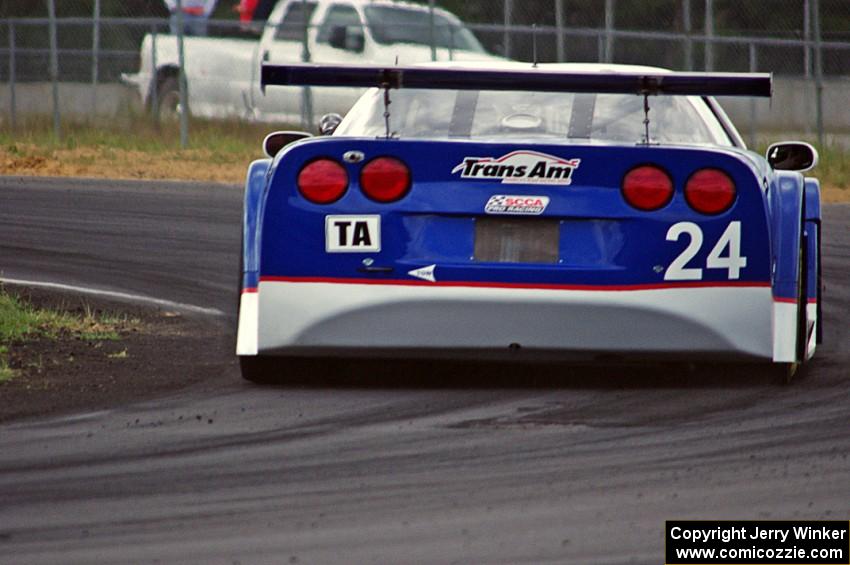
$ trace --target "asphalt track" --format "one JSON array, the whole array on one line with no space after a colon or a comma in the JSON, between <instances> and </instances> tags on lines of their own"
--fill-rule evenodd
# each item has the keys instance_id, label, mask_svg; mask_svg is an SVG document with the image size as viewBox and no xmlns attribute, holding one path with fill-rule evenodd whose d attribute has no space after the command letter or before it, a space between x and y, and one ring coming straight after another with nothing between
<instances>
[{"instance_id":1,"label":"asphalt track","mask_svg":"<svg viewBox=\"0 0 850 565\"><path fill-rule=\"evenodd\" d=\"M650 370L559 368L561 378L538 387L534 367L524 368L492 384L478 367L426 366L421 372L454 385L405 387L403 373L364 387L257 387L242 382L232 368L211 376L207 384L161 399L101 412L0 426L0 562L7 563L534 563L662 563L664 519L850 519L850 205L825 208L826 341L805 376L788 388L741 372L717 371L707 377L695 377L683 368L668 368L661 377ZM233 187L4 178L0 182L0 266L3 277L60 282L132 293L233 312L241 191Z\"/></svg>"}]
</instances>

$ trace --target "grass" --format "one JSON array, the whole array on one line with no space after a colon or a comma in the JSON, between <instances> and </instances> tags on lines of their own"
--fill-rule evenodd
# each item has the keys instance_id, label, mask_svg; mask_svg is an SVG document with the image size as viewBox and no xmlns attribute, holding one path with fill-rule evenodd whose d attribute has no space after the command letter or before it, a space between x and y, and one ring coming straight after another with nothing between
<instances>
[{"instance_id":1,"label":"grass","mask_svg":"<svg viewBox=\"0 0 850 565\"><path fill-rule=\"evenodd\" d=\"M850 192L850 151L836 146L826 146L819 151L820 155L820 161L815 170L818 174L823 185L840 189L845 191Z\"/></svg>"},{"instance_id":2,"label":"grass","mask_svg":"<svg viewBox=\"0 0 850 565\"><path fill-rule=\"evenodd\" d=\"M9 367L8 360L10 349L16 343L30 339L44 338L53 340L63 338L79 339L85 341L115 341L120 339L118 328L131 324L136 324L140 321L123 316L97 313L87 306L81 314L77 315L52 309L41 309L23 301L19 298L0 289L0 383L14 377L14 370Z\"/></svg>"},{"instance_id":3,"label":"grass","mask_svg":"<svg viewBox=\"0 0 850 565\"><path fill-rule=\"evenodd\" d=\"M61 335L70 334L86 341L97 341L116 340L120 337L114 328L122 321L120 317L112 315L98 315L88 307L81 316L50 309L39 309L2 290L0 294L0 344L6 345L26 338L43 337L55 339Z\"/></svg>"},{"instance_id":4,"label":"grass","mask_svg":"<svg viewBox=\"0 0 850 565\"><path fill-rule=\"evenodd\" d=\"M182 150L179 145L179 126L174 121L157 125L146 115L128 115L108 122L88 123L64 123L62 141L54 140L51 121L47 119L32 120L22 124L13 132L6 128L0 130L0 174L47 175L139 179L163 179L190 180L242 184L249 161L262 157L261 142L265 135L274 129L300 129L296 126L277 124L254 124L237 121L190 120L190 147ZM820 148L820 164L811 174L821 180L826 201L850 201L850 149L835 143ZM762 155L769 141L788 138L788 135L771 134L763 135Z\"/></svg>"},{"instance_id":5,"label":"grass","mask_svg":"<svg viewBox=\"0 0 850 565\"><path fill-rule=\"evenodd\" d=\"M186 150L179 147L179 125L169 121L158 126L146 116L123 117L111 123L64 123L61 141L54 138L51 121L33 120L20 125L16 130L0 129L0 174L11 174L138 179L167 179L243 183L248 163L262 156L261 142L265 135L279 127L230 121L216 122L192 119L190 126L190 144Z\"/></svg>"},{"instance_id":6,"label":"grass","mask_svg":"<svg viewBox=\"0 0 850 565\"><path fill-rule=\"evenodd\" d=\"M126 348L122 350L122 351L110 354L107 355L108 358L115 359L125 359L129 357L129 355L127 350Z\"/></svg>"},{"instance_id":7,"label":"grass","mask_svg":"<svg viewBox=\"0 0 850 565\"><path fill-rule=\"evenodd\" d=\"M63 122L61 141L54 138L52 121L46 118L35 118L22 123L14 132L6 128L0 129L0 144L28 143L42 146L48 149L75 149L80 147L101 146L119 150L171 153L179 149L179 124L174 121L167 121L157 124L146 115L131 115L108 121L91 122ZM221 153L244 152L260 153L260 143L265 135L271 131L280 128L270 124L251 124L235 120L215 121L192 119L190 123L190 141L189 150L205 149Z\"/></svg>"}]
</instances>

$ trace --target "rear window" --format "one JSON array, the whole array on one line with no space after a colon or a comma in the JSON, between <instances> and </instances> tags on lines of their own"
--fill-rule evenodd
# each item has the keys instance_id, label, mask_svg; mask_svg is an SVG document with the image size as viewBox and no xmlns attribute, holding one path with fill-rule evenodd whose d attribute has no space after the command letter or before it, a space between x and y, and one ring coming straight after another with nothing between
<instances>
[{"instance_id":1,"label":"rear window","mask_svg":"<svg viewBox=\"0 0 850 565\"><path fill-rule=\"evenodd\" d=\"M295 0L287 7L286 12L277 28L275 35L275 40L283 40L302 41L305 33L305 28L308 24L316 7L316 2L303 2Z\"/></svg>"},{"instance_id":2,"label":"rear window","mask_svg":"<svg viewBox=\"0 0 850 565\"><path fill-rule=\"evenodd\" d=\"M393 90L390 122L392 131L403 138L464 138L477 139L515 137L613 141L630 143L641 141L644 136L643 98L635 95L551 93L546 92L421 90ZM700 97L655 96L650 99L650 137L653 142L682 143L701 143L731 146L732 142L704 101ZM385 131L381 91L373 90L366 94L351 111L336 132L341 135L381 136Z\"/></svg>"},{"instance_id":3,"label":"rear window","mask_svg":"<svg viewBox=\"0 0 850 565\"><path fill-rule=\"evenodd\" d=\"M334 5L329 9L321 26L318 32L316 41L319 43L328 43L332 32L335 27L344 27L348 29L349 33L358 33L362 35L361 23L358 13L352 6L346 5Z\"/></svg>"},{"instance_id":4,"label":"rear window","mask_svg":"<svg viewBox=\"0 0 850 565\"><path fill-rule=\"evenodd\" d=\"M433 12L433 22L429 11L386 6L366 6L364 10L368 25L374 39L377 43L384 44L407 43L425 45L431 45L432 41L438 47L479 52L484 52L483 47L468 29L438 12Z\"/></svg>"}]
</instances>

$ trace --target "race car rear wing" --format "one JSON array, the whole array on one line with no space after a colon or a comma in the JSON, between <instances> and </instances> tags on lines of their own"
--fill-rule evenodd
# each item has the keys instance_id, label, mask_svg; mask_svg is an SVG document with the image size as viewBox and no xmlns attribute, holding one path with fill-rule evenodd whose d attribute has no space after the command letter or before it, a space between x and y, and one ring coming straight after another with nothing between
<instances>
[{"instance_id":1,"label":"race car rear wing","mask_svg":"<svg viewBox=\"0 0 850 565\"><path fill-rule=\"evenodd\" d=\"M426 89L532 91L586 93L658 95L740 96L770 97L772 93L772 77L770 73L617 72L577 72L531 67L527 69L483 69L427 66L419 67L296 64L292 65L263 65L261 72L261 88L272 85L343 87L378 87L386 89L415 88Z\"/></svg>"}]
</instances>

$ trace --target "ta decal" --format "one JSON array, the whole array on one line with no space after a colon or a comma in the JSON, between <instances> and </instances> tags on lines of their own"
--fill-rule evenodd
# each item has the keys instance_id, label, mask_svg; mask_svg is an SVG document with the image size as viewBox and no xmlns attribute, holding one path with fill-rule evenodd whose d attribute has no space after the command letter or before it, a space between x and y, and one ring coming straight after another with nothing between
<instances>
[{"instance_id":1,"label":"ta decal","mask_svg":"<svg viewBox=\"0 0 850 565\"><path fill-rule=\"evenodd\" d=\"M355 216L351 215L330 215L325 217L325 230L326 252L330 253L347 252L379 252L381 247L380 215Z\"/></svg>"}]
</instances>

